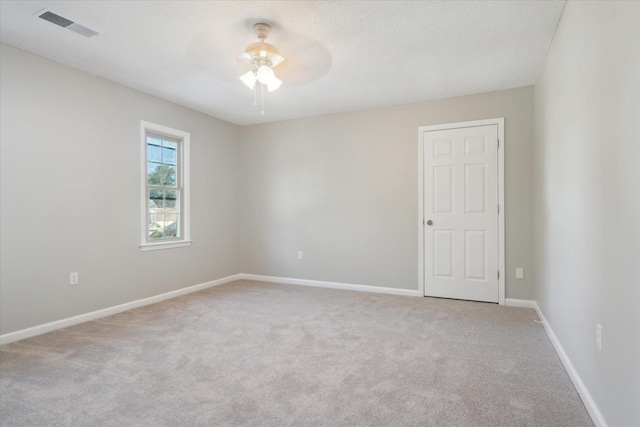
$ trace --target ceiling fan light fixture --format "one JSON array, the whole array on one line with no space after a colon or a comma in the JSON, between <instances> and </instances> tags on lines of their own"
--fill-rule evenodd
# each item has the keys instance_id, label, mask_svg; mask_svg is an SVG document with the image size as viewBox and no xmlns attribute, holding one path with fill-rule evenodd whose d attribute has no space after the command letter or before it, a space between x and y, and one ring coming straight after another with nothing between
<instances>
[{"instance_id":1,"label":"ceiling fan light fixture","mask_svg":"<svg viewBox=\"0 0 640 427\"><path fill-rule=\"evenodd\" d=\"M261 115L264 115L264 93L265 85L269 92L275 91L281 86L282 82L275 74L273 69L286 60L280 55L278 49L265 41L269 34L271 28L268 24L258 23L253 26L260 41L251 44L246 48L243 55L248 61L252 70L240 76L241 81L254 92L254 105L257 105L257 95L260 94Z\"/></svg>"},{"instance_id":2,"label":"ceiling fan light fixture","mask_svg":"<svg viewBox=\"0 0 640 427\"><path fill-rule=\"evenodd\" d=\"M258 79L256 75L253 71L250 71L240 76L241 81L247 86L250 88L248 89L253 89L256 83L257 79Z\"/></svg>"},{"instance_id":3,"label":"ceiling fan light fixture","mask_svg":"<svg viewBox=\"0 0 640 427\"><path fill-rule=\"evenodd\" d=\"M285 58L280 55L276 52L272 52L268 59L270 59L272 68L276 67L285 61Z\"/></svg>"},{"instance_id":4,"label":"ceiling fan light fixture","mask_svg":"<svg viewBox=\"0 0 640 427\"><path fill-rule=\"evenodd\" d=\"M275 91L276 90L281 86L282 82L281 80L274 76L272 80L267 84L268 91L271 92Z\"/></svg>"},{"instance_id":5,"label":"ceiling fan light fixture","mask_svg":"<svg viewBox=\"0 0 640 427\"><path fill-rule=\"evenodd\" d=\"M259 67L256 74L257 74L257 78L260 83L267 85L275 78L276 78L274 73L272 69L269 67L264 65Z\"/></svg>"}]
</instances>

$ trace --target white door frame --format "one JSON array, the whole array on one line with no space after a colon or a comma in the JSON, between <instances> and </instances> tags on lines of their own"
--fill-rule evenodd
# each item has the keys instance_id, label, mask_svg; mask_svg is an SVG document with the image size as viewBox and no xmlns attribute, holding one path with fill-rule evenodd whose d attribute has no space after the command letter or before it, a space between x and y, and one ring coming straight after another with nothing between
<instances>
[{"instance_id":1,"label":"white door frame","mask_svg":"<svg viewBox=\"0 0 640 427\"><path fill-rule=\"evenodd\" d=\"M498 200L500 208L498 214L498 242L499 252L498 257L499 263L498 267L499 271L499 305L505 305L505 281L506 277L505 254L505 218L504 214L505 210L504 189L504 148L505 144L504 131L504 118L496 118L484 120L461 122L427 126L422 126L418 128L418 188L419 197L418 208L419 213L418 217L419 253L419 294L425 297L425 276L424 249L425 245L424 232L424 171L424 153L423 132L428 131L444 130L491 125L497 125L498 129Z\"/></svg>"}]
</instances>

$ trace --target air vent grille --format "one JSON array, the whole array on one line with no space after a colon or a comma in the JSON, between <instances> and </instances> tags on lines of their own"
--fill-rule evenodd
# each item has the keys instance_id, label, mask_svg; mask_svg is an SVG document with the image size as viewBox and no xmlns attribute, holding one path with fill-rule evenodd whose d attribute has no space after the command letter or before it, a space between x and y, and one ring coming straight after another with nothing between
<instances>
[{"instance_id":1,"label":"air vent grille","mask_svg":"<svg viewBox=\"0 0 640 427\"><path fill-rule=\"evenodd\" d=\"M40 18L62 27L65 28L73 24L73 21L67 19L63 17L53 13L49 11L48 11L38 16L40 17Z\"/></svg>"},{"instance_id":2,"label":"air vent grille","mask_svg":"<svg viewBox=\"0 0 640 427\"><path fill-rule=\"evenodd\" d=\"M82 25L74 22L68 19L47 10L43 10L35 14L40 18L56 25L67 29L83 36L89 38L96 36L100 33L92 29Z\"/></svg>"}]
</instances>

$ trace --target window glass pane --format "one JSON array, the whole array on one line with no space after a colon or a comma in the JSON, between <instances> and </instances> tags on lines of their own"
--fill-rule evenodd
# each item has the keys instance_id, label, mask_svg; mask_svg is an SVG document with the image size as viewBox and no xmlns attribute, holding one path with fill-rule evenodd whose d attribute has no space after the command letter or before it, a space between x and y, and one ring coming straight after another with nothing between
<instances>
[{"instance_id":1,"label":"window glass pane","mask_svg":"<svg viewBox=\"0 0 640 427\"><path fill-rule=\"evenodd\" d=\"M180 215L178 214L175 215L176 218L175 223L176 233L174 237L181 237L181 230Z\"/></svg>"},{"instance_id":2,"label":"window glass pane","mask_svg":"<svg viewBox=\"0 0 640 427\"><path fill-rule=\"evenodd\" d=\"M163 141L163 147L171 148L175 150L176 148L177 150L177 143L170 141Z\"/></svg>"},{"instance_id":3,"label":"window glass pane","mask_svg":"<svg viewBox=\"0 0 640 427\"><path fill-rule=\"evenodd\" d=\"M162 148L162 161L167 164L174 165L176 164L176 150L171 148Z\"/></svg>"},{"instance_id":4,"label":"window glass pane","mask_svg":"<svg viewBox=\"0 0 640 427\"><path fill-rule=\"evenodd\" d=\"M154 185L160 185L163 178L162 174L163 172L161 169L162 164L151 162L147 162L147 174L148 178L147 179L149 184Z\"/></svg>"},{"instance_id":5,"label":"window glass pane","mask_svg":"<svg viewBox=\"0 0 640 427\"><path fill-rule=\"evenodd\" d=\"M148 198L148 214L151 215L160 214L160 215L164 214L164 203L165 205L164 196L164 190L157 190L153 189L149 191ZM155 219L152 220L155 221Z\"/></svg>"},{"instance_id":6,"label":"window glass pane","mask_svg":"<svg viewBox=\"0 0 640 427\"><path fill-rule=\"evenodd\" d=\"M176 175L176 167L172 165L153 163L148 161L147 165L148 173L148 182L150 185L165 186L170 186L175 187L177 182Z\"/></svg>"},{"instance_id":7,"label":"window glass pane","mask_svg":"<svg viewBox=\"0 0 640 427\"><path fill-rule=\"evenodd\" d=\"M155 162L149 162L148 160L147 165L147 173L150 174L155 173L156 169L161 166L161 163Z\"/></svg>"},{"instance_id":8,"label":"window glass pane","mask_svg":"<svg viewBox=\"0 0 640 427\"><path fill-rule=\"evenodd\" d=\"M163 235L164 223L165 223L163 215L155 214L151 214L149 217L149 239L162 239Z\"/></svg>"},{"instance_id":9,"label":"window glass pane","mask_svg":"<svg viewBox=\"0 0 640 427\"><path fill-rule=\"evenodd\" d=\"M158 146L162 146L162 142L160 139L153 137L149 136L148 135L146 140L148 145L149 144Z\"/></svg>"},{"instance_id":10,"label":"window glass pane","mask_svg":"<svg viewBox=\"0 0 640 427\"><path fill-rule=\"evenodd\" d=\"M165 238L167 236L164 234L164 230L166 226L166 218L163 216L160 221L158 221L159 228L158 232L159 236L161 232L163 234L159 237L161 238Z\"/></svg>"},{"instance_id":11,"label":"window glass pane","mask_svg":"<svg viewBox=\"0 0 640 427\"><path fill-rule=\"evenodd\" d=\"M160 208L160 209L164 207L164 190L151 189L149 192L149 207Z\"/></svg>"},{"instance_id":12,"label":"window glass pane","mask_svg":"<svg viewBox=\"0 0 640 427\"><path fill-rule=\"evenodd\" d=\"M176 168L175 166L163 164L161 167L162 168L161 175L162 182L161 185L168 186L176 186Z\"/></svg>"},{"instance_id":13,"label":"window glass pane","mask_svg":"<svg viewBox=\"0 0 640 427\"><path fill-rule=\"evenodd\" d=\"M179 193L174 190L166 190L165 193L164 207L167 209L167 213L179 213Z\"/></svg>"},{"instance_id":14,"label":"window glass pane","mask_svg":"<svg viewBox=\"0 0 640 427\"><path fill-rule=\"evenodd\" d=\"M164 237L169 238L174 238L179 236L178 231L178 215L174 214L169 214L164 216Z\"/></svg>"},{"instance_id":15,"label":"window glass pane","mask_svg":"<svg viewBox=\"0 0 640 427\"><path fill-rule=\"evenodd\" d=\"M162 162L162 148L154 145L148 144L147 147L147 160L159 163Z\"/></svg>"}]
</instances>

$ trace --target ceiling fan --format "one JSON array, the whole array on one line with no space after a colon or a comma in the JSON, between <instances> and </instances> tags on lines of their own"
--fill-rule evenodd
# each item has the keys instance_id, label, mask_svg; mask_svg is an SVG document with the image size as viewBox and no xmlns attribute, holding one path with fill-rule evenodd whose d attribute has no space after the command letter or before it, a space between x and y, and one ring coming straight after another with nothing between
<instances>
[{"instance_id":1,"label":"ceiling fan","mask_svg":"<svg viewBox=\"0 0 640 427\"><path fill-rule=\"evenodd\" d=\"M241 81L254 92L254 105L257 105L257 92L259 84L261 99L261 115L265 115L264 106L264 89L266 85L268 92L274 91L280 87L282 82L275 74L273 69L284 62L285 58L280 55L276 47L263 41L268 37L271 28L268 24L262 23L258 23L253 26L260 41L248 45L243 56L250 64L251 70L239 77Z\"/></svg>"}]
</instances>

